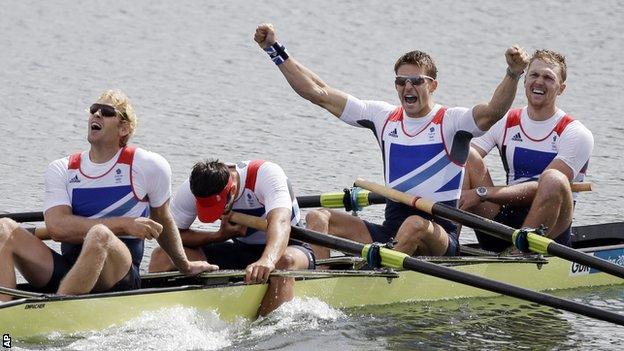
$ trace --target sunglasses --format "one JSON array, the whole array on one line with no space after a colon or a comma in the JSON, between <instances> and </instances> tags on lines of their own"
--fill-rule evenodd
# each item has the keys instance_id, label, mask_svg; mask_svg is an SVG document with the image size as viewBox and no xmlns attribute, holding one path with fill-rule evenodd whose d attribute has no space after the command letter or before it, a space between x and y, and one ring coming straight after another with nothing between
<instances>
[{"instance_id":1,"label":"sunglasses","mask_svg":"<svg viewBox=\"0 0 624 351\"><path fill-rule=\"evenodd\" d=\"M103 104L95 103L90 106L89 111L91 114L95 114L98 110L100 111L102 116L105 117L114 117L118 115L118 112L114 106ZM124 114L120 113L119 113L120 118Z\"/></svg>"},{"instance_id":2,"label":"sunglasses","mask_svg":"<svg viewBox=\"0 0 624 351\"><path fill-rule=\"evenodd\" d=\"M420 75L418 76L396 76L395 79L395 84L401 86L405 86L408 80L413 86L418 86L422 85L425 81L427 79L433 81L434 79L428 76L424 75Z\"/></svg>"}]
</instances>

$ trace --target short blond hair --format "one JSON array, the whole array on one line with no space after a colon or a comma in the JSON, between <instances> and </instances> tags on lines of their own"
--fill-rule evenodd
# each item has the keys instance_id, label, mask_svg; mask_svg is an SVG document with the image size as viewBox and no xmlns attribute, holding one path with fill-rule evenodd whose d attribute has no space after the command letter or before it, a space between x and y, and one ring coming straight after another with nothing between
<instances>
[{"instance_id":1,"label":"short blond hair","mask_svg":"<svg viewBox=\"0 0 624 351\"><path fill-rule=\"evenodd\" d=\"M119 89L107 90L102 93L98 99L99 100L110 100L115 108L120 119L127 122L131 132L120 140L120 146L125 146L133 135L138 125L137 117L133 107L127 95Z\"/></svg>"},{"instance_id":2,"label":"short blond hair","mask_svg":"<svg viewBox=\"0 0 624 351\"><path fill-rule=\"evenodd\" d=\"M538 59L548 63L557 65L560 69L560 73L561 83L565 82L567 75L567 68L565 56L555 51L544 49L537 49L534 53L530 60L529 65L534 61Z\"/></svg>"}]
</instances>

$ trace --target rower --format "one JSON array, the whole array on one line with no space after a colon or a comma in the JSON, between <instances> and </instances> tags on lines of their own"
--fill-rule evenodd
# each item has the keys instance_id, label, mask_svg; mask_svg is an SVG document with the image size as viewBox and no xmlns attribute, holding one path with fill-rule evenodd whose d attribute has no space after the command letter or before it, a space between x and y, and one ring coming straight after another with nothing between
<instances>
[{"instance_id":1,"label":"rower","mask_svg":"<svg viewBox=\"0 0 624 351\"><path fill-rule=\"evenodd\" d=\"M311 247L307 244L293 240L289 240L291 225L298 225L300 218L299 208L288 179L281 167L274 163L261 160L246 161L227 165L217 160L208 160L194 165L189 178L178 189L172 201L172 209L173 217L180 231L187 256L200 260L207 260L220 266L221 269L246 269L246 283L264 283L269 281L269 286L258 312L262 317L294 297L294 278L268 277L273 270L314 269L315 259ZM263 218L269 222L267 232L252 229L230 222L231 210ZM150 272L168 271L175 268L170 259L163 250L158 248L153 251L149 267ZM196 218L205 223L211 223L220 218L220 228L216 231L189 229Z\"/></svg>"},{"instance_id":2,"label":"rower","mask_svg":"<svg viewBox=\"0 0 624 351\"><path fill-rule=\"evenodd\" d=\"M294 59L278 41L272 24L262 24L257 27L254 39L269 55L294 90L301 96L322 107L347 124L370 129L374 134L383 154L386 185L416 196L426 197L455 207L459 198L470 139L474 136L480 136L505 114L513 102L517 86L517 77L528 64L528 55L523 49L515 45L506 50L505 56L508 66L506 74L494 93L490 102L476 105L472 108L446 108L434 102L432 96L438 86L436 65L429 55L420 51L411 51L400 57L394 66L395 76L395 86L401 105L397 106L385 102L361 100L329 86L314 73ZM308 228L365 243L376 242L387 243L395 236L396 242L395 249L411 255L457 255L459 246L456 226L453 222L432 216L404 205L389 201L386 207L384 225L374 224L338 211L320 210L310 212L306 217ZM316 252L319 258L329 257L329 250L318 247Z\"/></svg>"},{"instance_id":3,"label":"rower","mask_svg":"<svg viewBox=\"0 0 624 351\"><path fill-rule=\"evenodd\" d=\"M515 228L532 228L545 227L545 235L561 244L569 246L571 242L571 228L575 195L571 192L570 181L583 181L594 143L592 133L581 123L556 106L556 98L565 91L566 65L565 56L550 50L537 50L531 58L524 84L528 105L522 108L512 109L484 135L473 140L467 170L461 201L461 208ZM495 187L483 159L496 145L498 149L507 175L507 186ZM509 242L475 231L480 244L486 250L500 252L509 246Z\"/></svg>"},{"instance_id":4,"label":"rower","mask_svg":"<svg viewBox=\"0 0 624 351\"><path fill-rule=\"evenodd\" d=\"M16 286L15 266L27 281L39 291L70 295L77 295L92 292L117 291L140 288L139 266L143 255L145 239L156 239L172 258L181 272L191 275L219 268L204 261L189 262L182 249L179 233L174 225L169 208L171 170L167 161L160 155L127 144L137 127L137 117L127 96L119 90L107 90L89 108L87 140L90 144L90 150L76 153L50 163L45 174L44 218L49 235L53 240L61 242L61 253L52 250L40 239L19 226L15 221L7 218L0 219L0 286L11 288ZM11 297L0 294L0 301L7 301Z\"/></svg>"}]
</instances>

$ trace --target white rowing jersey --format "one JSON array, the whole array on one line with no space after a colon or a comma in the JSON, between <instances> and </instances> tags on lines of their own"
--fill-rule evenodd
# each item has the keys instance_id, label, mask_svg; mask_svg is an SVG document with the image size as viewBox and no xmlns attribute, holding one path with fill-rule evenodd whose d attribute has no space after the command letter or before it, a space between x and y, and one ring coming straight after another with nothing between
<instances>
[{"instance_id":1,"label":"white rowing jersey","mask_svg":"<svg viewBox=\"0 0 624 351\"><path fill-rule=\"evenodd\" d=\"M291 187L289 181L281 167L274 163L260 160L238 162L236 166L240 181L232 209L234 211L266 219L267 213L276 208L287 208L292 210L291 225L297 225L300 220L300 213L298 204ZM190 189L190 182L188 178L179 188L173 198L171 208L176 225L182 230L188 229L197 217L196 200ZM249 228L245 236L233 239L248 244L266 244L266 233Z\"/></svg>"},{"instance_id":2,"label":"white rowing jersey","mask_svg":"<svg viewBox=\"0 0 624 351\"><path fill-rule=\"evenodd\" d=\"M523 108L510 110L504 118L499 121L484 135L473 140L473 144L487 153L494 147L498 148L507 176L507 184L511 185L538 179L540 174L545 170L554 159L560 159L573 170L573 182L583 181L594 144L592 133L579 121L573 118L560 109L551 117L544 121L535 121L529 118L526 107Z\"/></svg>"},{"instance_id":3,"label":"white rowing jersey","mask_svg":"<svg viewBox=\"0 0 624 351\"><path fill-rule=\"evenodd\" d=\"M436 104L428 115L418 118L408 118L401 106L397 107L384 102L361 100L350 96L340 119L351 125L371 129L375 135L382 152L386 185L409 194L455 205L460 196L465 164L471 139L484 133L477 127L472 114L472 108L446 108Z\"/></svg>"},{"instance_id":4,"label":"white rowing jersey","mask_svg":"<svg viewBox=\"0 0 624 351\"><path fill-rule=\"evenodd\" d=\"M160 155L138 148L128 146L121 149L107 162L98 165L90 160L88 151L80 152L52 162L48 167L45 174L45 188L44 211L56 206L65 205L70 207L74 215L90 218L123 217L149 217L149 207L160 207L171 197L171 170L167 161ZM62 252L72 249L79 249L80 245L74 245L63 243ZM126 239L138 239L134 237L120 235ZM132 251L133 259L140 253ZM141 244L139 250L143 250Z\"/></svg>"}]
</instances>

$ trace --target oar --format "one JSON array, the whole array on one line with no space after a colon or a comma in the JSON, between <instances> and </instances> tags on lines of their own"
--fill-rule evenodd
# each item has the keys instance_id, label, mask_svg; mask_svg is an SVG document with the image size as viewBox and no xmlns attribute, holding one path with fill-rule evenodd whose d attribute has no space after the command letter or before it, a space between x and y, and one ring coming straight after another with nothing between
<instances>
[{"instance_id":1,"label":"oar","mask_svg":"<svg viewBox=\"0 0 624 351\"><path fill-rule=\"evenodd\" d=\"M505 225L448 205L413 196L379 184L358 178L353 184L383 196L394 201L399 202L430 214L449 219L467 226L487 233L498 238L512 242L516 247L525 240L529 250L533 252L543 254L547 253L564 259L582 264L624 279L624 267L560 244L553 240L532 232L515 229Z\"/></svg>"},{"instance_id":2,"label":"oar","mask_svg":"<svg viewBox=\"0 0 624 351\"><path fill-rule=\"evenodd\" d=\"M384 197L358 187L354 187L350 189L346 189L342 192L329 192L318 195L297 196L297 200L300 208L311 208L315 207L334 208L344 208L348 211L353 210L359 210L367 206L375 204L385 204L386 200Z\"/></svg>"},{"instance_id":3,"label":"oar","mask_svg":"<svg viewBox=\"0 0 624 351\"><path fill-rule=\"evenodd\" d=\"M379 195L360 188L355 187L350 189L346 189L342 192L328 192L317 195L310 195L298 196L297 200L300 208L312 208L316 207L333 208L344 208L349 211L354 210L360 210L364 207L376 204L386 204L385 198ZM44 220L42 212L21 212L17 213L0 213L0 218L7 217L19 222L39 222Z\"/></svg>"},{"instance_id":4,"label":"oar","mask_svg":"<svg viewBox=\"0 0 624 351\"><path fill-rule=\"evenodd\" d=\"M463 272L447 267L438 265L421 260L400 252L381 247L379 253L381 264L386 267L410 270L482 289L552 307L613 323L624 326L624 316L594 307L542 293L537 292ZM371 244L365 245L360 243L294 226L291 226L291 237L310 243L352 254L361 255L362 258L367 259ZM232 213L231 221L259 230L265 231L268 223L263 219L239 213Z\"/></svg>"},{"instance_id":5,"label":"oar","mask_svg":"<svg viewBox=\"0 0 624 351\"><path fill-rule=\"evenodd\" d=\"M17 222L39 222L44 220L42 212L20 212L18 213L0 213L0 218L10 218L16 221Z\"/></svg>"},{"instance_id":6,"label":"oar","mask_svg":"<svg viewBox=\"0 0 624 351\"><path fill-rule=\"evenodd\" d=\"M24 298L45 298L51 296L51 295L43 293L39 293L31 292L23 290L9 288L0 286L0 294L8 295L10 296Z\"/></svg>"},{"instance_id":7,"label":"oar","mask_svg":"<svg viewBox=\"0 0 624 351\"><path fill-rule=\"evenodd\" d=\"M344 208L348 210L359 210L364 207L376 204L383 204L386 202L385 197L365 189L354 187L350 189L346 189L342 192L328 192L317 195L305 195L296 197L300 208L312 208L316 207L333 208ZM21 212L17 213L0 213L0 218L7 217L19 222L39 222L44 220L42 212ZM588 182L578 182L570 184L573 192L579 192L592 191L592 183Z\"/></svg>"}]
</instances>

